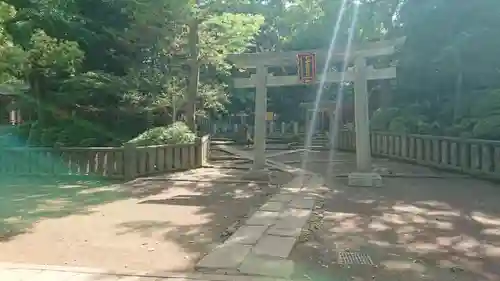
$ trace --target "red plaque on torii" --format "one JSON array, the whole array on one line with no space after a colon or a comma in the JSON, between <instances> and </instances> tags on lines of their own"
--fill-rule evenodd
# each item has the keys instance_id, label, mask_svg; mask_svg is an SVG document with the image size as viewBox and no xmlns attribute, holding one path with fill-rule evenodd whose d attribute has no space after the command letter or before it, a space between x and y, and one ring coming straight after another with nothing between
<instances>
[{"instance_id":1,"label":"red plaque on torii","mask_svg":"<svg viewBox=\"0 0 500 281\"><path fill-rule=\"evenodd\" d=\"M314 83L316 80L316 57L315 53L298 53L297 58L298 76L301 83L307 84Z\"/></svg>"}]
</instances>

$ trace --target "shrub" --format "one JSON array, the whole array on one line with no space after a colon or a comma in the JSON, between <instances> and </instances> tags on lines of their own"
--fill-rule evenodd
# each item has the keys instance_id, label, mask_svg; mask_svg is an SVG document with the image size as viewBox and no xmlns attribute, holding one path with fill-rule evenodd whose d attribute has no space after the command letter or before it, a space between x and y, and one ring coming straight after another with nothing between
<instances>
[{"instance_id":1,"label":"shrub","mask_svg":"<svg viewBox=\"0 0 500 281\"><path fill-rule=\"evenodd\" d=\"M371 130L376 131L387 131L389 128L391 122L394 118L400 114L400 110L397 108L391 108L385 109L379 108L374 112L370 122L370 126Z\"/></svg>"},{"instance_id":2,"label":"shrub","mask_svg":"<svg viewBox=\"0 0 500 281\"><path fill-rule=\"evenodd\" d=\"M36 122L32 122L30 128L27 141L29 145L38 145L40 142L42 131L42 129L39 124L38 121L34 121Z\"/></svg>"},{"instance_id":3,"label":"shrub","mask_svg":"<svg viewBox=\"0 0 500 281\"><path fill-rule=\"evenodd\" d=\"M483 118L478 121L474 127L472 133L475 138L488 139L499 140L500 138L500 115L493 115L486 118Z\"/></svg>"},{"instance_id":4,"label":"shrub","mask_svg":"<svg viewBox=\"0 0 500 281\"><path fill-rule=\"evenodd\" d=\"M42 130L40 137L40 145L45 146L51 146L57 141L59 132L60 132L60 128L56 127L49 127L51 128L46 128Z\"/></svg>"},{"instance_id":5,"label":"shrub","mask_svg":"<svg viewBox=\"0 0 500 281\"><path fill-rule=\"evenodd\" d=\"M396 117L390 121L388 130L391 132L402 133L402 134L409 133L410 131L410 129L408 127L408 120L402 116L397 116L399 117Z\"/></svg>"},{"instance_id":6,"label":"shrub","mask_svg":"<svg viewBox=\"0 0 500 281\"><path fill-rule=\"evenodd\" d=\"M177 122L173 124L165 127L156 127L148 130L142 133L138 136L127 143L133 143L140 146L152 145L171 144L187 144L194 143L196 139L196 134L191 131L185 123L181 122Z\"/></svg>"}]
</instances>

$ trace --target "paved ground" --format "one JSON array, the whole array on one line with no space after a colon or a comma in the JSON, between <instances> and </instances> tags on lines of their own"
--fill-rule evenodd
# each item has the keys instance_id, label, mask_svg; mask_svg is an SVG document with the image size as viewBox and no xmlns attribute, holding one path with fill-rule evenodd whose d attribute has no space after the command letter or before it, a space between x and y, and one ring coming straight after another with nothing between
<instances>
[{"instance_id":1,"label":"paved ground","mask_svg":"<svg viewBox=\"0 0 500 281\"><path fill-rule=\"evenodd\" d=\"M0 280L5 281L98 281L286 281L282 279L244 276L234 276L211 274L196 273L148 272L139 273L135 272L129 272L115 273L107 271L85 268L66 267L22 264L10 264L0 263Z\"/></svg>"},{"instance_id":2,"label":"paved ground","mask_svg":"<svg viewBox=\"0 0 500 281\"><path fill-rule=\"evenodd\" d=\"M214 167L141 180L125 185L98 186L94 187L65 184L45 186L42 190L31 189L31 194L26 189L21 193L0 194L2 202L9 202L9 207L15 207L16 212L1 212L2 222L6 229L15 225L17 230L4 235L0 243L0 262L38 264L99 268L110 271L136 270L151 273L168 271L190 272L200 258L225 240L250 213L277 192L277 183L285 183L291 179L290 175L275 172L271 182L251 182L240 180L246 170L221 168L216 166L231 160L213 161ZM1 211L10 209L2 203ZM61 190L68 196L59 197ZM24 200L34 196L37 200ZM106 200L101 199L101 195L106 195ZM11 280L0 277L2 281ZM49 196L49 192L58 193Z\"/></svg>"},{"instance_id":3,"label":"paved ground","mask_svg":"<svg viewBox=\"0 0 500 281\"><path fill-rule=\"evenodd\" d=\"M203 258L197 265L198 269L207 272L223 272L227 274L246 274L254 276L258 275L289 278L294 270L294 262L287 260L303 228L307 223L312 214L316 199L316 193L320 191L323 186L322 179L316 175L308 174L299 179L296 173L294 179L280 188L280 192L271 198L254 212L230 238ZM223 145L217 145L221 149L252 160L252 155L236 148ZM285 167L276 163L269 163L274 169L278 165L288 171L297 170L292 167ZM257 174L262 176L262 172Z\"/></svg>"},{"instance_id":4,"label":"paved ground","mask_svg":"<svg viewBox=\"0 0 500 281\"><path fill-rule=\"evenodd\" d=\"M329 153L308 153L307 169L322 174L328 183L329 189L319 213L311 220L310 227L312 231L305 233L289 258L295 261L297 279L306 280L382 280L386 281L457 280L469 281L500 280L500 188L497 184L436 171L421 167L380 159L374 160L374 168L389 175L384 178L384 187L376 189L346 187L347 179L331 176L347 173L354 168L354 154L337 153L330 165L326 161ZM292 163L305 158L302 153L273 156L274 160ZM359 265L362 261L374 265Z\"/></svg>"},{"instance_id":5,"label":"paved ground","mask_svg":"<svg viewBox=\"0 0 500 281\"><path fill-rule=\"evenodd\" d=\"M293 261L295 265L294 280L407 280L411 281L432 280L487 281L500 280L500 206L498 202L500 191L495 184L415 166L379 159L374 162L374 168L384 175L384 187L376 189L346 187L347 178L341 177L354 169L354 158L353 154L337 153L330 162L328 152L282 152L274 150L267 153L271 159L310 170L323 176L328 188L314 194L315 207L307 197L312 192L301 187L301 181L293 181L280 190L281 196L271 196L278 189L265 185L251 187L240 178L249 166L246 160L234 160L228 155L219 155L214 167L140 182L127 192L134 191L133 196L114 202L89 208L88 212L57 219L44 220L34 225L30 233L11 237L10 241L0 243L0 261L16 257L23 262L29 262L27 258L37 257L29 246L55 253L71 253L81 261L68 242L61 241L61 232L68 241L82 241L81 232L88 234L96 243L83 243L78 252L93 248L99 251L99 268L107 267L106 274L77 269L37 267L19 268L0 265L0 280L11 281L43 280L60 281L121 280L212 280L216 281L259 280L254 277L216 275L221 272L206 273L178 274L169 271L191 269L196 258L207 252L212 253L226 245L235 246L246 251L245 257L256 255L274 256L281 261ZM290 227L301 215L286 216L290 209L306 211L309 220L298 238L296 228ZM146 273L139 276L123 275L125 259L134 262L133 269L144 267ZM45 240L58 246L40 248L36 233L44 233ZM277 173L273 181L286 182L290 178ZM292 249L287 241L291 238L300 242ZM230 169L231 161L238 161L239 169ZM285 219L289 225L285 227L275 227ZM254 272L261 260L250 263ZM95 219L99 224L90 224L84 217ZM119 234L117 225L128 229ZM263 206L251 216L254 211L251 206ZM283 200L291 193L298 198ZM306 187L318 185L307 181ZM124 222L141 222L124 226ZM245 261L235 268L240 271ZM118 270L122 275L109 274ZM220 185L212 185L215 178ZM14 248L18 239L18 253ZM277 212L278 216L267 216ZM109 217L118 218L110 222Z\"/></svg>"}]
</instances>

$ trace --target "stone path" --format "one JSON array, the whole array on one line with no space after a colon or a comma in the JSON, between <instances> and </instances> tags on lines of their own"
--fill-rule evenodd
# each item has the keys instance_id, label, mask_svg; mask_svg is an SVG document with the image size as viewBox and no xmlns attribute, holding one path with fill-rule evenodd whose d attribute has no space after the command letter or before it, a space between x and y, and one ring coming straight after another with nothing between
<instances>
[{"instance_id":1,"label":"stone path","mask_svg":"<svg viewBox=\"0 0 500 281\"><path fill-rule=\"evenodd\" d=\"M303 228L307 223L312 213L317 192L323 185L322 177L280 163L267 160L268 164L273 167L295 173L296 178L281 188L281 192L273 197L256 211L228 240L201 259L197 266L199 270L207 271L222 272L226 274L234 274L241 273L251 275L259 275L279 277L289 277L294 271L293 262L287 259ZM222 145L218 148L248 159L253 158L250 154L232 147Z\"/></svg>"},{"instance_id":2,"label":"stone path","mask_svg":"<svg viewBox=\"0 0 500 281\"><path fill-rule=\"evenodd\" d=\"M282 279L268 278L262 278L246 276L237 276L197 273L152 273L128 272L112 273L101 270L88 268L62 267L58 266L32 265L28 265L0 263L0 280L3 281L286 281Z\"/></svg>"}]
</instances>

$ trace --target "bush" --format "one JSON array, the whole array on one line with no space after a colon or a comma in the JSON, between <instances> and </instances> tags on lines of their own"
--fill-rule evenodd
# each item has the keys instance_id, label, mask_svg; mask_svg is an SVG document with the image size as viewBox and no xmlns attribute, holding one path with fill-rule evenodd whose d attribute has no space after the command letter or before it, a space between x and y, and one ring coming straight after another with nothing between
<instances>
[{"instance_id":1,"label":"bush","mask_svg":"<svg viewBox=\"0 0 500 281\"><path fill-rule=\"evenodd\" d=\"M499 140L500 138L500 115L494 115L486 118L483 118L478 121L474 127L472 133L474 137L474 138L487 139Z\"/></svg>"},{"instance_id":2,"label":"bush","mask_svg":"<svg viewBox=\"0 0 500 281\"><path fill-rule=\"evenodd\" d=\"M463 118L460 122L453 124L444 131L445 135L455 137L462 137L471 136L472 132L478 121L477 119L473 118Z\"/></svg>"},{"instance_id":3,"label":"bush","mask_svg":"<svg viewBox=\"0 0 500 281\"><path fill-rule=\"evenodd\" d=\"M394 118L400 114L400 110L397 108L391 108L385 109L379 108L374 112L370 122L370 126L371 130L376 131L387 131L389 128L391 122Z\"/></svg>"},{"instance_id":4,"label":"bush","mask_svg":"<svg viewBox=\"0 0 500 281\"><path fill-rule=\"evenodd\" d=\"M402 116L398 116L391 120L389 124L389 129L387 129L391 132L394 132L403 134L410 133L410 129L408 127L408 120Z\"/></svg>"},{"instance_id":5,"label":"bush","mask_svg":"<svg viewBox=\"0 0 500 281\"><path fill-rule=\"evenodd\" d=\"M191 131L185 123L181 122L177 122L173 124L165 127L156 127L146 131L135 138L129 141L128 143L133 143L139 146L155 145L168 144L187 144L194 143L196 139L196 134Z\"/></svg>"},{"instance_id":6,"label":"bush","mask_svg":"<svg viewBox=\"0 0 500 281\"><path fill-rule=\"evenodd\" d=\"M45 146L53 146L56 142L58 138L58 135L60 131L60 128L56 127L49 127L51 128L46 128L42 130L42 132L40 136L40 145Z\"/></svg>"},{"instance_id":7,"label":"bush","mask_svg":"<svg viewBox=\"0 0 500 281\"><path fill-rule=\"evenodd\" d=\"M500 115L500 89L496 89L498 90L494 90L479 98L472 104L471 109L471 116L477 118L487 118L490 116Z\"/></svg>"},{"instance_id":8,"label":"bush","mask_svg":"<svg viewBox=\"0 0 500 281\"><path fill-rule=\"evenodd\" d=\"M38 121L34 121L36 122L32 122L30 128L27 141L29 145L38 145L40 142L42 131L42 129L39 124Z\"/></svg>"}]
</instances>

